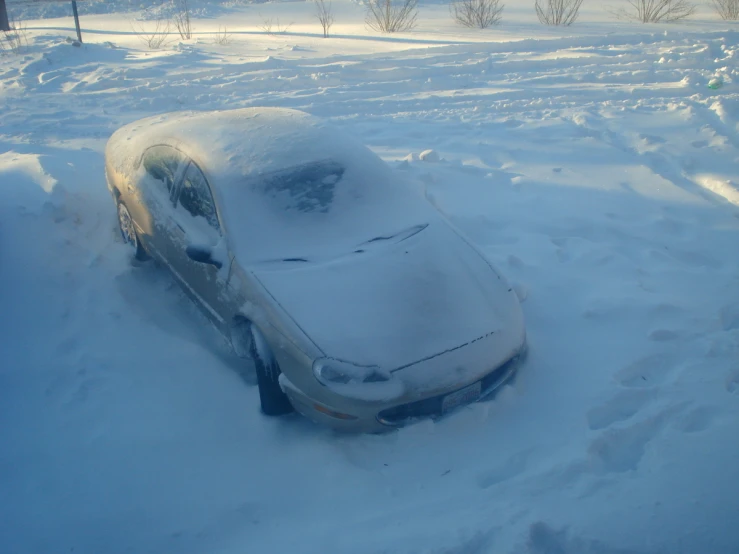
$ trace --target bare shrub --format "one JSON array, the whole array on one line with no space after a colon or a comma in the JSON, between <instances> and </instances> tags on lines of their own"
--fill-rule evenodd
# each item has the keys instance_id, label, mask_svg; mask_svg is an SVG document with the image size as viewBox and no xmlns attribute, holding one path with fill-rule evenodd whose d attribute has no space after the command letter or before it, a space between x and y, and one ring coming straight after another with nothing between
<instances>
[{"instance_id":1,"label":"bare shrub","mask_svg":"<svg viewBox=\"0 0 739 554\"><path fill-rule=\"evenodd\" d=\"M154 29L147 30L143 25L131 23L132 28L137 37L150 49L158 49L162 47L169 37L171 23L167 20L158 19L156 22Z\"/></svg>"},{"instance_id":2,"label":"bare shrub","mask_svg":"<svg viewBox=\"0 0 739 554\"><path fill-rule=\"evenodd\" d=\"M734 21L739 20L739 0L712 0L712 5L714 9L723 20L732 20Z\"/></svg>"},{"instance_id":3,"label":"bare shrub","mask_svg":"<svg viewBox=\"0 0 739 554\"><path fill-rule=\"evenodd\" d=\"M173 23L181 38L187 40L192 38L192 28L188 0L171 0L173 10L172 17Z\"/></svg>"},{"instance_id":4,"label":"bare shrub","mask_svg":"<svg viewBox=\"0 0 739 554\"><path fill-rule=\"evenodd\" d=\"M415 27L418 13L417 8L418 0L368 0L368 5L365 19L367 26L376 31L388 33L408 31Z\"/></svg>"},{"instance_id":5,"label":"bare shrub","mask_svg":"<svg viewBox=\"0 0 739 554\"><path fill-rule=\"evenodd\" d=\"M16 54L22 53L28 46L26 23L19 19L12 19L9 23L10 30L1 32L0 37L0 52Z\"/></svg>"},{"instance_id":6,"label":"bare shrub","mask_svg":"<svg viewBox=\"0 0 739 554\"><path fill-rule=\"evenodd\" d=\"M293 24L292 22L286 25L287 26L282 26L278 18L265 18L260 26L260 28L268 34L272 35L277 34L285 34Z\"/></svg>"},{"instance_id":7,"label":"bare shrub","mask_svg":"<svg viewBox=\"0 0 739 554\"><path fill-rule=\"evenodd\" d=\"M314 0L316 8L316 17L320 22L323 32L324 39L329 37L330 29L334 22L334 18L332 12L332 6L330 1L326 4L325 0Z\"/></svg>"},{"instance_id":8,"label":"bare shrub","mask_svg":"<svg viewBox=\"0 0 739 554\"><path fill-rule=\"evenodd\" d=\"M459 23L467 27L473 27L484 29L501 21L504 5L500 3L500 0L453 0L450 5L450 9L453 19Z\"/></svg>"},{"instance_id":9,"label":"bare shrub","mask_svg":"<svg viewBox=\"0 0 739 554\"><path fill-rule=\"evenodd\" d=\"M627 0L630 7L626 9L620 9L612 13L618 18L638 21L644 23L668 23L684 19L693 15L696 9L696 5L689 0Z\"/></svg>"},{"instance_id":10,"label":"bare shrub","mask_svg":"<svg viewBox=\"0 0 739 554\"><path fill-rule=\"evenodd\" d=\"M584 0L535 0L535 8L538 19L542 24L558 26L568 26L575 22L579 15L579 10Z\"/></svg>"},{"instance_id":11,"label":"bare shrub","mask_svg":"<svg viewBox=\"0 0 739 554\"><path fill-rule=\"evenodd\" d=\"M215 37L215 43L221 45L226 45L230 44L231 40L231 34L227 32L227 28L224 26L223 28L219 27Z\"/></svg>"}]
</instances>

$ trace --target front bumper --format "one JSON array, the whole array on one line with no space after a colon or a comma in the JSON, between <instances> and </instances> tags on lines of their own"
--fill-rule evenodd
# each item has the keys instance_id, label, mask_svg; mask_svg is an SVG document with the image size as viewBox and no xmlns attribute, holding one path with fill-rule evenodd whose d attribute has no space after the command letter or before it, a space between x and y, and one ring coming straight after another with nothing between
<instances>
[{"instance_id":1,"label":"front bumper","mask_svg":"<svg viewBox=\"0 0 739 554\"><path fill-rule=\"evenodd\" d=\"M443 390L428 391L422 398L406 398L392 404L356 402L346 404L341 407L331 406L308 397L293 384L284 374L280 375L280 385L297 411L315 422L341 431L367 433L385 432L424 418L436 419L448 414L443 413L443 402L445 397L479 381L481 384L479 397L459 407L490 398L505 384L511 381L526 358L527 348L525 343L520 349L486 373L479 374L473 382L460 382Z\"/></svg>"},{"instance_id":2,"label":"front bumper","mask_svg":"<svg viewBox=\"0 0 739 554\"><path fill-rule=\"evenodd\" d=\"M443 406L444 399L449 395L470 386L470 384L439 395L400 405L381 411L377 416L377 421L384 425L396 427L404 425L417 419L430 417L437 418L444 415ZM520 352L480 379L480 395L473 402L491 398L497 390L512 379L525 358L527 350L523 348Z\"/></svg>"}]
</instances>

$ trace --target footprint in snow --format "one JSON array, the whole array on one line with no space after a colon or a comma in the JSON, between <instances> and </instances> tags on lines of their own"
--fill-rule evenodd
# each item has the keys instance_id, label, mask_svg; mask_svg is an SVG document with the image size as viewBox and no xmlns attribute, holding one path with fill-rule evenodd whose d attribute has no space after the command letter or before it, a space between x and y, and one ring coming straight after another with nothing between
<instances>
[{"instance_id":1,"label":"footprint in snow","mask_svg":"<svg viewBox=\"0 0 739 554\"><path fill-rule=\"evenodd\" d=\"M425 551L431 554L484 554L490 552L493 539L497 532L497 528L484 531L477 531L465 538L464 536L453 539L453 543L431 551Z\"/></svg>"},{"instance_id":2,"label":"footprint in snow","mask_svg":"<svg viewBox=\"0 0 739 554\"><path fill-rule=\"evenodd\" d=\"M664 383L667 378L676 368L677 363L671 356L664 354L653 354L639 359L624 367L615 374L616 381L623 386L630 388L650 388Z\"/></svg>"},{"instance_id":3,"label":"footprint in snow","mask_svg":"<svg viewBox=\"0 0 739 554\"><path fill-rule=\"evenodd\" d=\"M667 329L655 329L649 333L648 337L650 340L660 342L665 341L669 341L677 339L679 335L674 331Z\"/></svg>"},{"instance_id":4,"label":"footprint in snow","mask_svg":"<svg viewBox=\"0 0 739 554\"><path fill-rule=\"evenodd\" d=\"M569 253L564 249L560 248L559 247L556 251L556 255L559 262L562 263L566 263L570 261L571 257Z\"/></svg>"},{"instance_id":5,"label":"footprint in snow","mask_svg":"<svg viewBox=\"0 0 739 554\"><path fill-rule=\"evenodd\" d=\"M726 380L726 390L730 393L739 394L739 369L735 369L732 373L731 372Z\"/></svg>"},{"instance_id":6,"label":"footprint in snow","mask_svg":"<svg viewBox=\"0 0 739 554\"><path fill-rule=\"evenodd\" d=\"M86 378L77 382L72 390L70 390L65 404L71 407L88 402L93 397L107 386L108 382L105 378Z\"/></svg>"},{"instance_id":7,"label":"footprint in snow","mask_svg":"<svg viewBox=\"0 0 739 554\"><path fill-rule=\"evenodd\" d=\"M478 478L478 484L481 489L486 489L495 485L511 479L521 474L527 469L528 463L532 450L531 449L514 454L497 467L481 474Z\"/></svg>"},{"instance_id":8,"label":"footprint in snow","mask_svg":"<svg viewBox=\"0 0 739 554\"><path fill-rule=\"evenodd\" d=\"M585 538L573 537L567 527L557 530L542 521L537 521L530 526L524 554L643 554L647 553L643 551L637 551L611 547L601 541Z\"/></svg>"},{"instance_id":9,"label":"footprint in snow","mask_svg":"<svg viewBox=\"0 0 739 554\"><path fill-rule=\"evenodd\" d=\"M657 318L667 318L672 319L683 314L685 310L679 306L669 303L660 303L649 309L649 316Z\"/></svg>"},{"instance_id":10,"label":"footprint in snow","mask_svg":"<svg viewBox=\"0 0 739 554\"><path fill-rule=\"evenodd\" d=\"M638 421L630 426L621 428L610 428L593 440L588 449L588 454L595 469L608 473L621 473L637 469L646 451L646 447L659 433L678 411L682 410L682 406L673 406L649 418Z\"/></svg>"},{"instance_id":11,"label":"footprint in snow","mask_svg":"<svg viewBox=\"0 0 739 554\"><path fill-rule=\"evenodd\" d=\"M71 338L66 338L60 341L57 345L55 349L58 355L62 355L73 354L77 352L79 348L79 340L75 337Z\"/></svg>"},{"instance_id":12,"label":"footprint in snow","mask_svg":"<svg viewBox=\"0 0 739 554\"><path fill-rule=\"evenodd\" d=\"M722 328L727 331L739 329L739 302L735 302L728 305L721 309L720 314L720 319Z\"/></svg>"},{"instance_id":13,"label":"footprint in snow","mask_svg":"<svg viewBox=\"0 0 739 554\"><path fill-rule=\"evenodd\" d=\"M656 229L661 232L669 235L672 237L676 237L685 236L688 227L681 221L671 217L663 216L656 220L653 224Z\"/></svg>"},{"instance_id":14,"label":"footprint in snow","mask_svg":"<svg viewBox=\"0 0 739 554\"><path fill-rule=\"evenodd\" d=\"M559 237L550 237L550 241L556 248L555 253L559 262L564 263L568 262L572 259L572 255L570 250L568 247L568 237L557 238Z\"/></svg>"},{"instance_id":15,"label":"footprint in snow","mask_svg":"<svg viewBox=\"0 0 739 554\"><path fill-rule=\"evenodd\" d=\"M601 245L599 245L590 240L581 237L573 236L571 237L559 237L550 238L550 241L557 247L555 253L560 263L565 263L573 261L584 262L590 265L601 266L608 263L613 260L613 255Z\"/></svg>"},{"instance_id":16,"label":"footprint in snow","mask_svg":"<svg viewBox=\"0 0 739 554\"><path fill-rule=\"evenodd\" d=\"M718 409L708 406L698 406L676 421L675 427L685 433L693 433L702 431L709 428L717 417L719 413Z\"/></svg>"},{"instance_id":17,"label":"footprint in snow","mask_svg":"<svg viewBox=\"0 0 739 554\"><path fill-rule=\"evenodd\" d=\"M98 405L102 400L105 393L115 386L120 386L123 380L120 376L109 371L106 362L82 355L81 359L75 361L73 365L63 366L56 368L54 377L49 383L45 390L45 396L55 405L62 409L69 410L75 410L86 405Z\"/></svg>"},{"instance_id":18,"label":"footprint in snow","mask_svg":"<svg viewBox=\"0 0 739 554\"><path fill-rule=\"evenodd\" d=\"M521 268L525 267L525 263L518 257L514 255L509 255L507 259L507 264L508 262L509 267L516 269L521 269Z\"/></svg>"},{"instance_id":19,"label":"footprint in snow","mask_svg":"<svg viewBox=\"0 0 739 554\"><path fill-rule=\"evenodd\" d=\"M717 269L721 267L721 263L706 254L698 252L674 250L667 248L666 253L667 255L677 261L687 266L695 268L704 268Z\"/></svg>"},{"instance_id":20,"label":"footprint in snow","mask_svg":"<svg viewBox=\"0 0 739 554\"><path fill-rule=\"evenodd\" d=\"M656 396L655 391L648 389L627 389L619 392L603 404L595 407L589 410L586 415L589 429L594 430L600 430L611 426L616 423L627 420L635 415Z\"/></svg>"}]
</instances>

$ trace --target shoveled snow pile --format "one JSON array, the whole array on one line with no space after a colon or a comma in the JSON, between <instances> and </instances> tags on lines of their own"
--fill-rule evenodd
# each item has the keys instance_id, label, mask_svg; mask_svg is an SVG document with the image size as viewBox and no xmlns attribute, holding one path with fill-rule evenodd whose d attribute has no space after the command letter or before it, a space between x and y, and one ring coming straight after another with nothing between
<instances>
[{"instance_id":1,"label":"shoveled snow pile","mask_svg":"<svg viewBox=\"0 0 739 554\"><path fill-rule=\"evenodd\" d=\"M318 39L311 7L288 3L263 6L264 16L297 22L289 34L270 36L257 30L252 8L231 11L226 19L198 20L202 30L227 23L235 35L231 45L216 45L208 34L152 52L131 34L127 14L89 17L106 29L88 33L81 49L65 43L69 20L32 22L29 51L0 59L0 288L3 292L0 350L0 553L278 552L580 554L737 554L739 548L739 94L736 88L739 33L714 18L666 27L581 22L565 31L540 28L526 1L505 7L513 22L483 33L452 26L445 5L423 7L417 32L382 37L363 30L361 7L346 2L336 38ZM161 268L132 262L115 229L115 209L104 183L103 148L112 131L140 117L181 110L275 105L300 109L328 120L376 150L396 170L419 182L429 199L515 283L526 316L530 354L517 380L492 401L472 405L438 422L426 421L382 436L339 436L296 416L270 420L260 415L253 368L242 365ZM433 164L417 155L429 149L439 155ZM724 85L714 91L706 84L719 75Z\"/></svg>"}]
</instances>

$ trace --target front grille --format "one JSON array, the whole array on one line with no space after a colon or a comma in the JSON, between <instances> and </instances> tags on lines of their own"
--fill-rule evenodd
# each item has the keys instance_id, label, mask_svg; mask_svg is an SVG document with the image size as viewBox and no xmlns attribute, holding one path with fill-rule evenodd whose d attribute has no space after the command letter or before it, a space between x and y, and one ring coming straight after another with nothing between
<instances>
[{"instance_id":1,"label":"front grille","mask_svg":"<svg viewBox=\"0 0 739 554\"><path fill-rule=\"evenodd\" d=\"M414 419L432 417L438 417L442 415L442 405L444 397L456 391L450 391L443 394L414 402L400 405L380 412L377 417L378 421L386 425L400 426ZM489 396L510 378L515 372L523 357L523 353L519 353L481 379L481 399Z\"/></svg>"}]
</instances>

